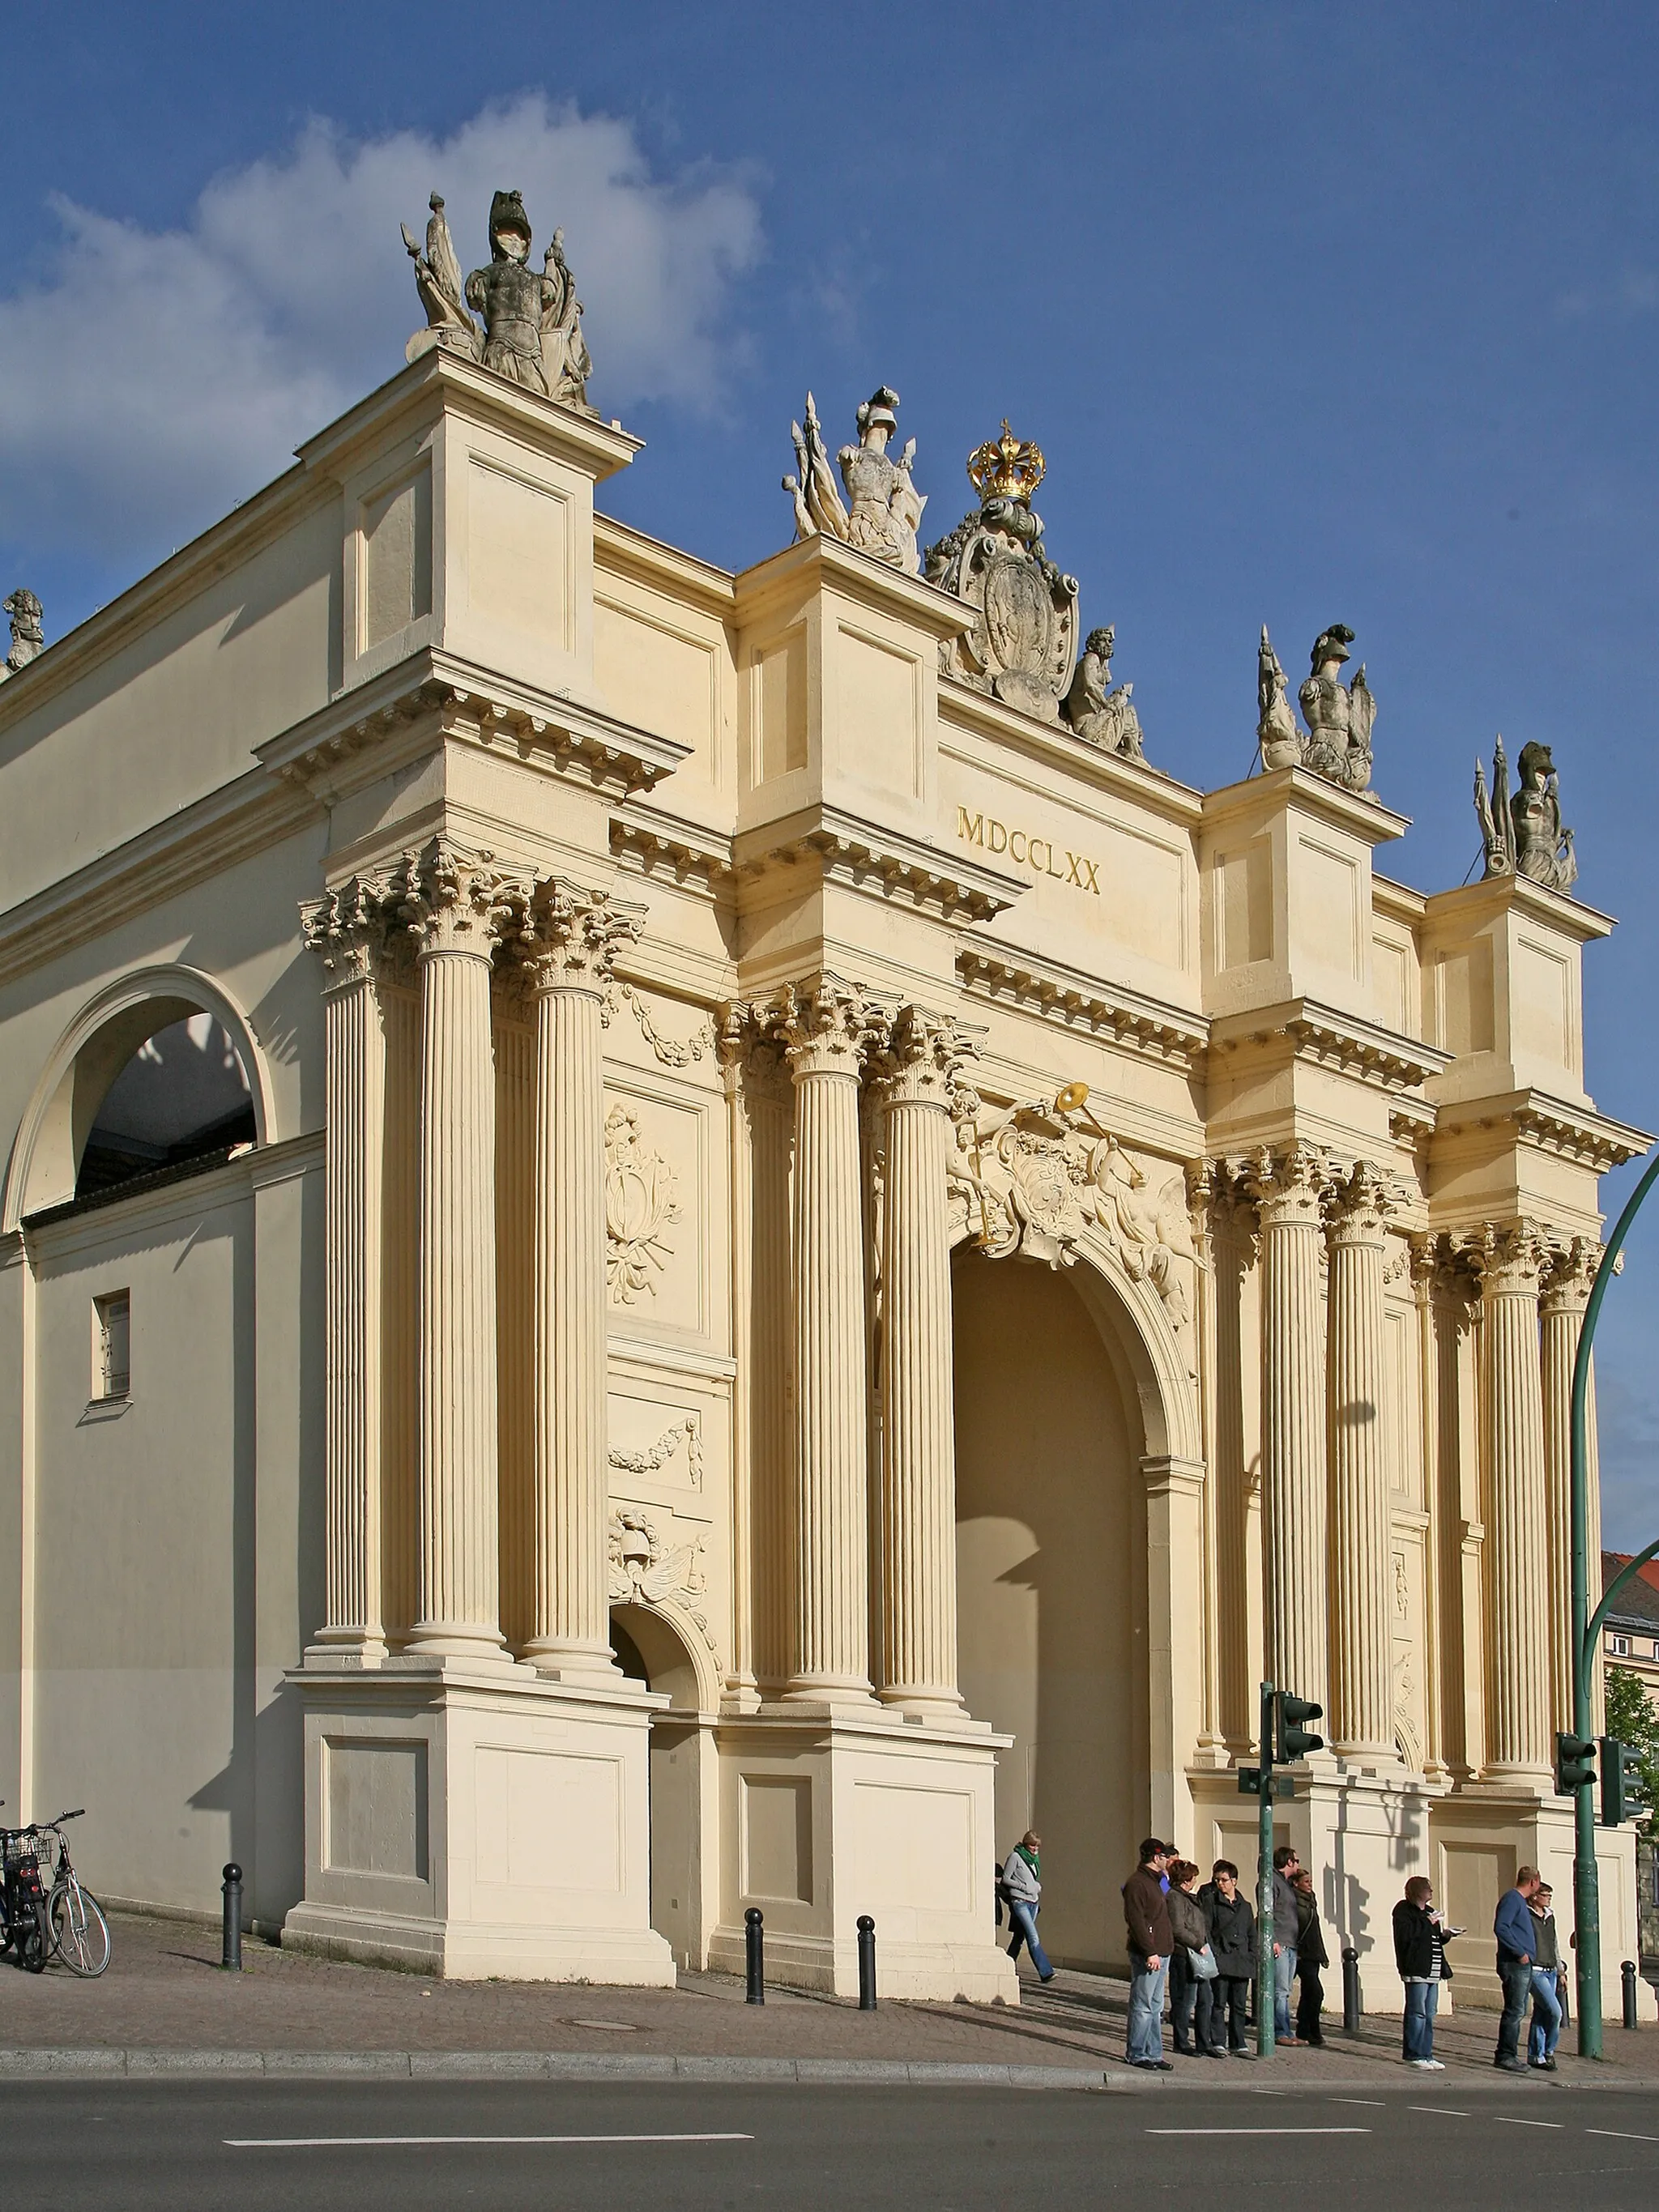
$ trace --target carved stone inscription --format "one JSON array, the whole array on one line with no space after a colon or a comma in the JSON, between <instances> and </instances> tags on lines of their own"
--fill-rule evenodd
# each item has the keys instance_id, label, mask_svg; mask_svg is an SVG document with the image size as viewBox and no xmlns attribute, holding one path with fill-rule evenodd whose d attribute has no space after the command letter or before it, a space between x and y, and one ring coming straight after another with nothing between
<instances>
[{"instance_id":1,"label":"carved stone inscription","mask_svg":"<svg viewBox=\"0 0 1659 2212\"><path fill-rule=\"evenodd\" d=\"M1005 854L1018 865L1030 866L1038 876L1046 875L1099 897L1099 861L1071 850L1057 842L1008 825L999 819L957 804L956 830L960 840L997 855Z\"/></svg>"}]
</instances>

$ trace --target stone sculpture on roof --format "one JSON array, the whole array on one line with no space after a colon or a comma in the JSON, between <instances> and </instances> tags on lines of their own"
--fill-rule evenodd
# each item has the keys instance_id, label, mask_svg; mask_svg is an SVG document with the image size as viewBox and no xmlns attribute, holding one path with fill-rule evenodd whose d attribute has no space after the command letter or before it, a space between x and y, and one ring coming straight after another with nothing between
<instances>
[{"instance_id":1,"label":"stone sculpture on roof","mask_svg":"<svg viewBox=\"0 0 1659 2212\"><path fill-rule=\"evenodd\" d=\"M981 502L947 537L928 550L924 568L927 579L969 602L976 614L972 629L941 646L941 669L1013 707L1052 722L1060 719L1060 702L1072 678L1076 647L1078 582L1055 567L1042 548L1043 525L1030 501L1047 468L1038 447L1014 438L1005 417L1000 437L977 447L966 466Z\"/></svg>"},{"instance_id":2,"label":"stone sculpture on roof","mask_svg":"<svg viewBox=\"0 0 1659 2212\"><path fill-rule=\"evenodd\" d=\"M10 645L0 665L0 682L20 671L39 655L44 647L43 609L39 598L27 587L19 587L0 603L10 623Z\"/></svg>"},{"instance_id":3,"label":"stone sculpture on roof","mask_svg":"<svg viewBox=\"0 0 1659 2212\"><path fill-rule=\"evenodd\" d=\"M1300 765L1358 794L1369 795L1373 757L1371 737L1377 707L1362 663L1351 684L1344 685L1338 676L1356 633L1339 623L1322 631L1311 651L1310 672L1297 694L1307 726L1305 734L1297 726L1288 702L1286 680L1264 625L1258 653L1258 733L1264 764L1269 769Z\"/></svg>"},{"instance_id":4,"label":"stone sculpture on roof","mask_svg":"<svg viewBox=\"0 0 1659 2212\"><path fill-rule=\"evenodd\" d=\"M1142 732L1133 700L1133 684L1111 685L1111 665L1115 647L1115 627L1109 626L1089 633L1060 711L1076 734L1088 743L1128 758L1145 759Z\"/></svg>"},{"instance_id":5,"label":"stone sculpture on roof","mask_svg":"<svg viewBox=\"0 0 1659 2212\"><path fill-rule=\"evenodd\" d=\"M832 471L812 392L807 392L803 423L790 423L798 469L781 481L793 501L797 542L816 535L835 538L913 576L921 571L917 532L927 497L915 490L913 474L915 441L908 441L896 461L886 450L896 429L897 393L883 385L857 410L858 442L842 446L836 457L845 498Z\"/></svg>"},{"instance_id":6,"label":"stone sculpture on roof","mask_svg":"<svg viewBox=\"0 0 1659 2212\"><path fill-rule=\"evenodd\" d=\"M1477 758L1474 801L1483 836L1486 878L1517 873L1557 890L1567 890L1577 879L1577 869L1573 832L1562 825L1558 780L1549 746L1532 741L1522 747L1517 763L1518 787L1510 797L1506 759L1501 735L1496 740L1492 790L1489 795L1483 767Z\"/></svg>"},{"instance_id":7,"label":"stone sculpture on roof","mask_svg":"<svg viewBox=\"0 0 1659 2212\"><path fill-rule=\"evenodd\" d=\"M434 346L459 353L531 390L588 410L586 384L592 366L581 330L582 310L563 252L563 231L556 229L539 272L530 266L532 233L519 191L498 191L493 198L489 216L490 263L463 279L440 194L434 193L423 248L404 225L403 240L414 264L417 294L428 315L428 327L410 338L405 356L411 362ZM481 333L471 310L483 318Z\"/></svg>"}]
</instances>

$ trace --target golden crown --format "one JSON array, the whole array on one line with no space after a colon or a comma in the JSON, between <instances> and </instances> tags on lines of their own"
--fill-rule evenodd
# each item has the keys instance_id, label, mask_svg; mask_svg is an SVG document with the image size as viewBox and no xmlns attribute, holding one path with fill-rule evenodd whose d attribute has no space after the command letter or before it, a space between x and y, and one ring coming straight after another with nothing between
<instances>
[{"instance_id":1,"label":"golden crown","mask_svg":"<svg viewBox=\"0 0 1659 2212\"><path fill-rule=\"evenodd\" d=\"M983 501L994 496L1012 497L1027 503L1046 474L1046 459L1036 444L1014 439L1006 418L1003 419L1000 438L982 443L969 458L966 473Z\"/></svg>"}]
</instances>

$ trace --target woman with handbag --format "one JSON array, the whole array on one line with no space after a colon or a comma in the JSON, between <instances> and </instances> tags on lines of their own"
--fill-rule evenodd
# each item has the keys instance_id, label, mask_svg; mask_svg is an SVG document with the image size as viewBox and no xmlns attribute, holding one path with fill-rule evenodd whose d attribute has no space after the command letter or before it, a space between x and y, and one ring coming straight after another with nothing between
<instances>
[{"instance_id":1,"label":"woman with handbag","mask_svg":"<svg viewBox=\"0 0 1659 2212\"><path fill-rule=\"evenodd\" d=\"M1207 2041L1208 2017L1207 1988L1215 1978L1214 1960L1209 1948L1209 1932L1205 1913L1196 1894L1200 1871L1195 1863L1177 1858L1167 1869L1170 1885L1167 1900L1173 1944L1170 1982L1174 2048L1179 2056L1200 2055ZM1195 2013L1200 2007L1196 2045L1194 2039Z\"/></svg>"}]
</instances>

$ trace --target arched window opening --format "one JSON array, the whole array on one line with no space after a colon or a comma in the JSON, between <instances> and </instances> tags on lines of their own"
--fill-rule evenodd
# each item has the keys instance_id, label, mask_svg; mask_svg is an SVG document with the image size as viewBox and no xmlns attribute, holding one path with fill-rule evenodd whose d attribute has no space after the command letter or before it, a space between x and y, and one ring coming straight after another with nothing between
<instances>
[{"instance_id":1,"label":"arched window opening","mask_svg":"<svg viewBox=\"0 0 1659 2212\"><path fill-rule=\"evenodd\" d=\"M98 1106L80 1161L75 1188L77 1200L189 1163L222 1155L256 1140L256 1122L248 1075L228 1031L212 1014L204 1012L169 1022L148 1036L117 1074Z\"/></svg>"}]
</instances>

